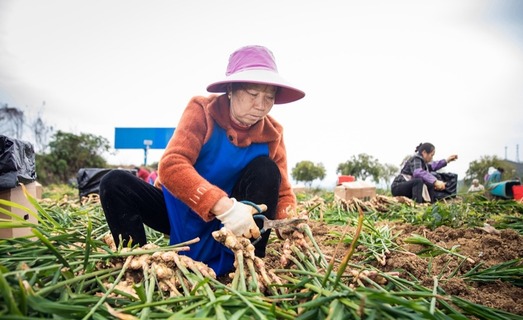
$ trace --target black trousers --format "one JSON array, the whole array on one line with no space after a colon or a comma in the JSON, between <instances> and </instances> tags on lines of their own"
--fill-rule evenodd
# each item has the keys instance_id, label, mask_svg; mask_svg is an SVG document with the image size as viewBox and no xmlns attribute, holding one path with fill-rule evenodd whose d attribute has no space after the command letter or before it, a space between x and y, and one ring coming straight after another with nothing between
<instances>
[{"instance_id":1,"label":"black trousers","mask_svg":"<svg viewBox=\"0 0 523 320\"><path fill-rule=\"evenodd\" d=\"M423 198L423 187L425 183L422 179L418 178L414 178L408 181L398 182L393 183L391 187L391 192L393 196L404 196L414 200L418 203L424 203L425 201ZM427 184L428 191L431 199L431 202L435 202L435 198L434 187L433 185Z\"/></svg>"},{"instance_id":2,"label":"black trousers","mask_svg":"<svg viewBox=\"0 0 523 320\"><path fill-rule=\"evenodd\" d=\"M120 244L120 236L125 247L132 237L132 243L142 246L147 243L144 224L164 234L170 234L170 224L162 190L138 178L128 171L120 170L112 170L104 176L100 182L100 200L109 228L117 246ZM239 201L247 200L257 204L266 204L268 208L263 214L270 219L275 219L281 181L281 174L276 164L269 158L264 156L256 158L244 168L230 196L235 198ZM262 238L255 246L255 254L260 257L265 256L265 250L271 230L262 234ZM262 229L261 220L258 226Z\"/></svg>"}]
</instances>

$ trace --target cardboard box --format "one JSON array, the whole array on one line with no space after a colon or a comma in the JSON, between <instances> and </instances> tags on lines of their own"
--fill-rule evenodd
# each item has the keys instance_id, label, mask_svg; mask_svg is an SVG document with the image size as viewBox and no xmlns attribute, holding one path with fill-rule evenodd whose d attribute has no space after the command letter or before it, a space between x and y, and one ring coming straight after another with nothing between
<instances>
[{"instance_id":1,"label":"cardboard box","mask_svg":"<svg viewBox=\"0 0 523 320\"><path fill-rule=\"evenodd\" d=\"M340 185L335 187L334 191L335 197L345 200L349 200L353 198L357 198L362 200L367 201L376 196L376 188L373 184L359 181L352 182L344 182Z\"/></svg>"},{"instance_id":2,"label":"cardboard box","mask_svg":"<svg viewBox=\"0 0 523 320\"><path fill-rule=\"evenodd\" d=\"M32 210L36 213L36 210L31 204L24 194L21 186L18 186L15 188L4 190L0 190L0 199L7 200L19 204ZM0 238L4 239L7 238L12 238L24 236L28 235L32 235L31 228L14 228L6 229L0 228ZM11 212L16 214L21 217L30 222L36 224L38 223L37 219L23 210L18 208L14 208L10 206L2 205L2 208L6 209ZM27 190L30 195L36 198L36 182L30 183L25 185ZM0 218L5 219L11 219L11 217L4 214L0 213Z\"/></svg>"},{"instance_id":3,"label":"cardboard box","mask_svg":"<svg viewBox=\"0 0 523 320\"><path fill-rule=\"evenodd\" d=\"M35 185L35 191L36 199L42 200L43 190L43 186L39 183L36 180Z\"/></svg>"}]
</instances>

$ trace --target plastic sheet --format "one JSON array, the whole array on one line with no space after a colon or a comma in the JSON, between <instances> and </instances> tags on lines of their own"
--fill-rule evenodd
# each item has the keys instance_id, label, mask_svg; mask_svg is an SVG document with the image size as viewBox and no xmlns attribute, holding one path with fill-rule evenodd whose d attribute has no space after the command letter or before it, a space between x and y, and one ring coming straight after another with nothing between
<instances>
[{"instance_id":1,"label":"plastic sheet","mask_svg":"<svg viewBox=\"0 0 523 320\"><path fill-rule=\"evenodd\" d=\"M458 175L454 173L442 172L431 172L432 175L436 176L437 179L445 182L445 190L435 190L434 197L435 195L436 200L455 197L457 194Z\"/></svg>"},{"instance_id":2,"label":"plastic sheet","mask_svg":"<svg viewBox=\"0 0 523 320\"><path fill-rule=\"evenodd\" d=\"M0 134L0 190L9 189L17 187L19 183L27 184L36 181L35 155L34 148L31 143L16 139L10 138Z\"/></svg>"},{"instance_id":3,"label":"plastic sheet","mask_svg":"<svg viewBox=\"0 0 523 320\"><path fill-rule=\"evenodd\" d=\"M99 194L99 185L102 178L104 176L111 170L126 170L136 175L136 170L132 169L129 170L125 169L118 169L96 168L81 168L77 173L77 179L79 194L80 198L86 196L90 194Z\"/></svg>"}]
</instances>

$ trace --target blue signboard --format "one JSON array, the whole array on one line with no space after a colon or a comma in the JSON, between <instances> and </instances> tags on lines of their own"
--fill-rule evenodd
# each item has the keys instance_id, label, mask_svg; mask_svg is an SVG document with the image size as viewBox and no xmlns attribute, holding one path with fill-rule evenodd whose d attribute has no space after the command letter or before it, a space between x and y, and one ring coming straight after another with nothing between
<instances>
[{"instance_id":1,"label":"blue signboard","mask_svg":"<svg viewBox=\"0 0 523 320\"><path fill-rule=\"evenodd\" d=\"M174 132L175 128L115 128L115 149L164 149Z\"/></svg>"}]
</instances>

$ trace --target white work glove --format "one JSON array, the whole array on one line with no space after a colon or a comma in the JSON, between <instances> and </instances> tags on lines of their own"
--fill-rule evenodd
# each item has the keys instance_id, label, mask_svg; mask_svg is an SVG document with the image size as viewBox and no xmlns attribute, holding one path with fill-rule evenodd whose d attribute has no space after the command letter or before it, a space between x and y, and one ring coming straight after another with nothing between
<instances>
[{"instance_id":1,"label":"white work glove","mask_svg":"<svg viewBox=\"0 0 523 320\"><path fill-rule=\"evenodd\" d=\"M216 216L216 218L220 220L223 223L224 227L230 230L237 236L241 235L247 238L251 238L252 237L256 238L260 237L260 231L255 222L253 218L253 214L259 213L255 207L239 202L235 198L231 198L233 201L233 206L228 210L224 213ZM267 209L266 205L258 205L263 212Z\"/></svg>"}]
</instances>

